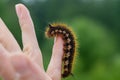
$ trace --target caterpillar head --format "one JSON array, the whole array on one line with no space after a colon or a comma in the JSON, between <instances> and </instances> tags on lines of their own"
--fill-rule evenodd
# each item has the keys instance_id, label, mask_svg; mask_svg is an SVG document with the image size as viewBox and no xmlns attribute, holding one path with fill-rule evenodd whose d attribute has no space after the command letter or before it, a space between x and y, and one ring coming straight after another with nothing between
<instances>
[{"instance_id":1,"label":"caterpillar head","mask_svg":"<svg viewBox=\"0 0 120 80\"><path fill-rule=\"evenodd\" d=\"M50 23L47 28L45 33L48 38L56 36L55 35L55 30L54 32L55 28L56 27L53 27Z\"/></svg>"}]
</instances>

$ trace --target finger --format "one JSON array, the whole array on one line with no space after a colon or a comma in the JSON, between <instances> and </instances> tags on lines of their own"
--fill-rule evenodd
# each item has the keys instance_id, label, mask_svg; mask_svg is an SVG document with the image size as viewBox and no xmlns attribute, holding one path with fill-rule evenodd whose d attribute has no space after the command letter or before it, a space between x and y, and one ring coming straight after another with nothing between
<instances>
[{"instance_id":1,"label":"finger","mask_svg":"<svg viewBox=\"0 0 120 80\"><path fill-rule=\"evenodd\" d=\"M11 62L13 65L16 71L19 75L19 77L20 75L19 80L50 80L50 76L49 78L48 75L46 75L45 71L41 68L38 66L39 65L34 62L35 61L30 60L30 58L24 55L15 55L11 57Z\"/></svg>"},{"instance_id":2,"label":"finger","mask_svg":"<svg viewBox=\"0 0 120 80\"><path fill-rule=\"evenodd\" d=\"M55 38L57 39L56 40L53 47L53 51L50 63L48 67L48 68L47 72L50 77L54 80L61 80L61 67L62 63L63 49L63 41L61 37L59 36Z\"/></svg>"},{"instance_id":3,"label":"finger","mask_svg":"<svg viewBox=\"0 0 120 80\"><path fill-rule=\"evenodd\" d=\"M15 76L15 72L12 66L8 57L8 53L7 52L3 47L3 46L0 45L0 77L1 75L4 79L5 80L14 80Z\"/></svg>"},{"instance_id":4,"label":"finger","mask_svg":"<svg viewBox=\"0 0 120 80\"><path fill-rule=\"evenodd\" d=\"M42 59L42 55L38 45L37 40L35 33L34 26L28 10L23 4L17 4L16 7L17 17L18 15L20 25L21 27L22 33L22 37L24 49L23 50L24 52L29 54L30 52L31 57L34 58L35 61L42 67L43 67Z\"/></svg>"},{"instance_id":5,"label":"finger","mask_svg":"<svg viewBox=\"0 0 120 80\"><path fill-rule=\"evenodd\" d=\"M0 17L0 42L4 47L7 51L11 52L11 53L16 51L20 51L20 48L17 42L13 36L4 23Z\"/></svg>"}]
</instances>

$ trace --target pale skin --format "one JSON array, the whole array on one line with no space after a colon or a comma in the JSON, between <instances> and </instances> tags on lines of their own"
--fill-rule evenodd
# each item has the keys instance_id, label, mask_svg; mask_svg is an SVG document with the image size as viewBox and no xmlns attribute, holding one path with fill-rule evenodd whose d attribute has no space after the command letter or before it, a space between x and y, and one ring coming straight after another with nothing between
<instances>
[{"instance_id":1,"label":"pale skin","mask_svg":"<svg viewBox=\"0 0 120 80\"><path fill-rule=\"evenodd\" d=\"M0 76L5 80L61 80L61 67L62 63L63 47L63 41L61 37L59 36L57 36L54 42L52 54L51 59L48 66L47 71L44 70L43 63L42 54L38 45L38 44L35 33L33 21L32 20L29 12L27 8L22 4L18 4L14 7L16 7L16 11L18 18L22 34L23 49L22 50L12 34L11 33L8 29L7 27L1 18L0 19ZM49 52L48 54L50 54Z\"/></svg>"}]
</instances>

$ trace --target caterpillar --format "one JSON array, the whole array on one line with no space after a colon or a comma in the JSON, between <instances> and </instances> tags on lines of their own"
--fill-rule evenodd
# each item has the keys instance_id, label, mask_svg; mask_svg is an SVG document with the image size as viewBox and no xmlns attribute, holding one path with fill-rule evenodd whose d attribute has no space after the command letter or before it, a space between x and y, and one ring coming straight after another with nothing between
<instances>
[{"instance_id":1,"label":"caterpillar","mask_svg":"<svg viewBox=\"0 0 120 80\"><path fill-rule=\"evenodd\" d=\"M76 39L74 34L72 30L70 28L69 29L67 25L59 23L52 23L54 24L49 24L49 26L47 28L45 33L48 38L55 37L56 35L60 35L62 38L64 42L64 43L63 47L64 46L63 50L64 54L63 52L63 57L62 64L63 62L62 67L63 65L62 69L62 73L61 74L63 78L68 77L70 75L72 75L72 70L74 57L76 52Z\"/></svg>"}]
</instances>

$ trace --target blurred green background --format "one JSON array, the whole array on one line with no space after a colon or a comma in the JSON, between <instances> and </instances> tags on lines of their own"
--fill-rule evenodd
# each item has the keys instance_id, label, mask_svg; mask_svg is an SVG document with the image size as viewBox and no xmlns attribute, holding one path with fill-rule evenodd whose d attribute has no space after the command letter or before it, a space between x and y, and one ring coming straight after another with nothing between
<instances>
[{"instance_id":1,"label":"blurred green background","mask_svg":"<svg viewBox=\"0 0 120 80\"><path fill-rule=\"evenodd\" d=\"M15 10L15 4L20 3L22 3L26 5L30 11L35 26L37 38L38 38L39 45L43 54L44 63L45 69L46 69L49 63L50 57L52 52L53 40L54 39L46 39L44 35L44 32L47 25L52 22L63 22L69 25L75 31L77 38L79 44L78 53L76 57L75 63L73 71L74 76L70 76L62 80L120 80L120 28L120 0L0 0L0 16L4 21L15 37L22 48L21 33L18 21Z\"/></svg>"}]
</instances>

